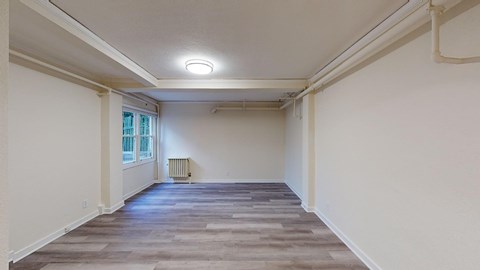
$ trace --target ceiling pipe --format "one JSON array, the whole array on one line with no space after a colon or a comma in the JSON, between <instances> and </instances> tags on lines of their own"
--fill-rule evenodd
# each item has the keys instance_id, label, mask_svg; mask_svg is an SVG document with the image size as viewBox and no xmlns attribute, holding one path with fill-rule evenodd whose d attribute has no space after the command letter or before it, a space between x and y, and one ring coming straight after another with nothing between
<instances>
[{"instance_id":1,"label":"ceiling pipe","mask_svg":"<svg viewBox=\"0 0 480 270\"><path fill-rule=\"evenodd\" d=\"M133 98L138 100L152 105L156 107L157 109L158 112L160 104L156 102L150 100L141 96L131 93L133 94L122 92L120 92L121 94L122 95Z\"/></svg>"},{"instance_id":2,"label":"ceiling pipe","mask_svg":"<svg viewBox=\"0 0 480 270\"><path fill-rule=\"evenodd\" d=\"M305 90L296 95L295 99L299 99L310 93L322 87L350 69L389 45L411 30L423 20L426 22L425 14L418 11L423 5L428 4L428 0L416 0L409 2L363 37L333 61L326 66L320 71L308 80L310 84ZM289 106L294 102L287 102L281 107L284 108Z\"/></svg>"},{"instance_id":3,"label":"ceiling pipe","mask_svg":"<svg viewBox=\"0 0 480 270\"><path fill-rule=\"evenodd\" d=\"M440 16L446 8L443 6L435 6L432 4L432 0L429 1L429 6L428 10L431 16L432 32L432 60L438 63L459 64L476 63L480 62L480 56L478 57L460 58L446 57L441 54L440 47Z\"/></svg>"},{"instance_id":4,"label":"ceiling pipe","mask_svg":"<svg viewBox=\"0 0 480 270\"><path fill-rule=\"evenodd\" d=\"M282 110L286 108L292 104L293 104L293 101L294 99L291 100L283 104L280 108L280 110Z\"/></svg>"},{"instance_id":5,"label":"ceiling pipe","mask_svg":"<svg viewBox=\"0 0 480 270\"><path fill-rule=\"evenodd\" d=\"M278 111L282 110L278 107L245 107L241 106L237 107L223 107L219 106L212 108L210 112L212 113L212 114L217 112L218 111Z\"/></svg>"},{"instance_id":6,"label":"ceiling pipe","mask_svg":"<svg viewBox=\"0 0 480 270\"><path fill-rule=\"evenodd\" d=\"M410 31L416 28L420 24L429 20L424 17L424 12L418 9L425 4L428 4L429 10L433 7L430 1L417 1L417 5L410 7L410 12L401 11L403 19L402 19L378 36L373 38L365 36L364 38L371 38L373 40L355 53L349 56L342 62L335 66L322 71L318 73L309 80L311 82L313 81L307 89L299 93L295 98L300 99L311 92L321 88L357 64L366 59L400 38L402 34ZM480 62L480 57L462 58L454 58L442 56L439 49L439 16L445 8L433 8L433 11L430 11L432 20L432 41L433 57L436 62L460 64ZM459 1L449 0L443 1L451 7ZM287 102L282 106L282 110L290 105L294 102ZM386 21L377 27L383 27ZM400 18L395 16L397 21Z\"/></svg>"},{"instance_id":7,"label":"ceiling pipe","mask_svg":"<svg viewBox=\"0 0 480 270\"><path fill-rule=\"evenodd\" d=\"M337 57L325 66L308 80L309 84L311 84L317 81L324 76L328 74L331 70L335 68L367 46L375 40L394 27L422 6L426 4L428 0L410 0L404 5L380 23L352 45Z\"/></svg>"},{"instance_id":8,"label":"ceiling pipe","mask_svg":"<svg viewBox=\"0 0 480 270\"><path fill-rule=\"evenodd\" d=\"M103 95L107 95L111 93L113 89L109 87L91 80L78 75L42 61L24 54L14 50L10 49L9 54L11 55L35 64L54 71L67 76L81 81L97 87L102 89L105 91L100 91L96 90L100 96Z\"/></svg>"},{"instance_id":9,"label":"ceiling pipe","mask_svg":"<svg viewBox=\"0 0 480 270\"><path fill-rule=\"evenodd\" d=\"M157 104L142 98L134 96L112 88L81 76L63 69L47 63L14 50L10 49L9 52L10 55L29 62L43 67L83 82L94 86L103 89L103 91L96 90L99 96L109 95L112 92L135 100L143 102L148 103L156 107L157 111L159 111L159 105Z\"/></svg>"}]
</instances>

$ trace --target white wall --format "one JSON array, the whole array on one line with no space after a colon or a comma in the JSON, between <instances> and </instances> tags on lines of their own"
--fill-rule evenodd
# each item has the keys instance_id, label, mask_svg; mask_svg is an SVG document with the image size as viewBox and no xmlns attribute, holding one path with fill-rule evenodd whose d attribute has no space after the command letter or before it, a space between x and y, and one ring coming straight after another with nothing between
<instances>
[{"instance_id":1,"label":"white wall","mask_svg":"<svg viewBox=\"0 0 480 270\"><path fill-rule=\"evenodd\" d=\"M124 166L123 171L123 198L126 199L134 195L148 186L154 183L158 178L157 176L158 164L156 159L151 162L140 164L136 166L132 167ZM124 106L134 110L149 111L153 115L157 115L157 108L152 104L129 98L130 97L124 97L123 100ZM156 149L153 150L156 152Z\"/></svg>"},{"instance_id":2,"label":"white wall","mask_svg":"<svg viewBox=\"0 0 480 270\"><path fill-rule=\"evenodd\" d=\"M153 184L154 180L157 180L156 171L157 164L156 159L155 161L137 166L124 169L123 172L123 192L124 200L140 191L145 187L149 185Z\"/></svg>"},{"instance_id":3,"label":"white wall","mask_svg":"<svg viewBox=\"0 0 480 270\"><path fill-rule=\"evenodd\" d=\"M285 183L303 200L303 190L304 192L302 177L302 141L303 137L302 130L302 105L301 101L295 105L295 115L294 112L294 106L290 106L285 109L285 179Z\"/></svg>"},{"instance_id":4,"label":"white wall","mask_svg":"<svg viewBox=\"0 0 480 270\"><path fill-rule=\"evenodd\" d=\"M220 111L215 114L209 113L214 104L162 104L160 111L160 125L161 133L160 137L161 163L160 179L165 180L168 175L167 158L172 157L191 157L191 163L192 181L283 181L284 175L284 135L285 117L283 112L262 111L258 112L252 111L245 112L241 111Z\"/></svg>"},{"instance_id":5,"label":"white wall","mask_svg":"<svg viewBox=\"0 0 480 270\"><path fill-rule=\"evenodd\" d=\"M123 196L123 182L122 151L121 147L122 143L122 96L114 93L101 96L101 120L101 200L106 213L111 213L124 205Z\"/></svg>"},{"instance_id":6,"label":"white wall","mask_svg":"<svg viewBox=\"0 0 480 270\"><path fill-rule=\"evenodd\" d=\"M36 242L60 230L66 226L88 215L98 213L97 208L100 198L100 99L93 90L14 64L10 64L9 123L8 169L9 173L11 208L10 248L17 253L23 251ZM82 202L85 198L89 204L86 209L82 209Z\"/></svg>"},{"instance_id":7,"label":"white wall","mask_svg":"<svg viewBox=\"0 0 480 270\"><path fill-rule=\"evenodd\" d=\"M9 1L0 1L0 270L4 270L8 269L8 237L8 199L7 160L8 160L7 151L8 146L7 142L8 132L7 118L8 90L8 81L9 57L8 53L9 45Z\"/></svg>"},{"instance_id":8,"label":"white wall","mask_svg":"<svg viewBox=\"0 0 480 270\"><path fill-rule=\"evenodd\" d=\"M480 237L480 64L460 65L442 65L433 63L430 59L430 32L416 39L316 95L316 208L322 213L382 269L397 270L414 269L479 269ZM472 9L442 26L442 46L445 54L467 56L480 55L480 5Z\"/></svg>"}]
</instances>

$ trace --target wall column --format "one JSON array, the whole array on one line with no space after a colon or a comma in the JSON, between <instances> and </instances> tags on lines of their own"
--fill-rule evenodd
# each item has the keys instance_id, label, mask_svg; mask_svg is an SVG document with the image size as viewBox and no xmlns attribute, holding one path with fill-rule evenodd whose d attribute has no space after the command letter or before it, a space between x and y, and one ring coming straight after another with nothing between
<instances>
[{"instance_id":1,"label":"wall column","mask_svg":"<svg viewBox=\"0 0 480 270\"><path fill-rule=\"evenodd\" d=\"M314 146L315 138L315 96L313 92L304 96L302 106L302 145L302 184L304 197L302 203L302 205L306 211L310 212L314 211L315 205L315 144Z\"/></svg>"},{"instance_id":2,"label":"wall column","mask_svg":"<svg viewBox=\"0 0 480 270\"><path fill-rule=\"evenodd\" d=\"M124 205L123 196L123 179L122 156L122 109L123 103L122 96L114 93L101 96L101 201L102 205L100 207L103 213L108 214L112 213Z\"/></svg>"},{"instance_id":3,"label":"wall column","mask_svg":"<svg viewBox=\"0 0 480 270\"><path fill-rule=\"evenodd\" d=\"M9 50L9 0L0 0L0 270L8 270L9 235L8 226L9 221L8 208L8 178L7 180L8 157L7 150L8 146L7 141L8 129L7 120L8 86Z\"/></svg>"}]
</instances>

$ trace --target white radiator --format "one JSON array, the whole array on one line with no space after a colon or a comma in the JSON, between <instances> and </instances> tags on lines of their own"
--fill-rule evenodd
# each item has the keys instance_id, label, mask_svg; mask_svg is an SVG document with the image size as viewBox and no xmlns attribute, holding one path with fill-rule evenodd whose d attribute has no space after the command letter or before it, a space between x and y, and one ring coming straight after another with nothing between
<instances>
[{"instance_id":1,"label":"white radiator","mask_svg":"<svg viewBox=\"0 0 480 270\"><path fill-rule=\"evenodd\" d=\"M172 178L186 178L190 176L189 162L189 158L169 158L168 161L169 173L169 177Z\"/></svg>"}]
</instances>

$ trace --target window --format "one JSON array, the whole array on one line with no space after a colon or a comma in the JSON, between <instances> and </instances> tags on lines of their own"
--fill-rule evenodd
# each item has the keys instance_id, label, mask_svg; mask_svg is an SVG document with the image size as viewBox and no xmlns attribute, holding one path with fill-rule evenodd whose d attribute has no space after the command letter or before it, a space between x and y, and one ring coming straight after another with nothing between
<instances>
[{"instance_id":1,"label":"window","mask_svg":"<svg viewBox=\"0 0 480 270\"><path fill-rule=\"evenodd\" d=\"M154 159L155 125L155 117L143 113L127 110L123 110L123 137L122 141L123 163L133 165L150 160Z\"/></svg>"},{"instance_id":2,"label":"window","mask_svg":"<svg viewBox=\"0 0 480 270\"><path fill-rule=\"evenodd\" d=\"M123 111L123 138L122 142L123 148L123 163L131 163L136 161L136 155L135 151L136 147L135 126L135 114L132 112L127 112Z\"/></svg>"},{"instance_id":3,"label":"window","mask_svg":"<svg viewBox=\"0 0 480 270\"><path fill-rule=\"evenodd\" d=\"M152 121L153 117L145 115L140 114L140 160L150 159L153 158L153 140Z\"/></svg>"}]
</instances>

